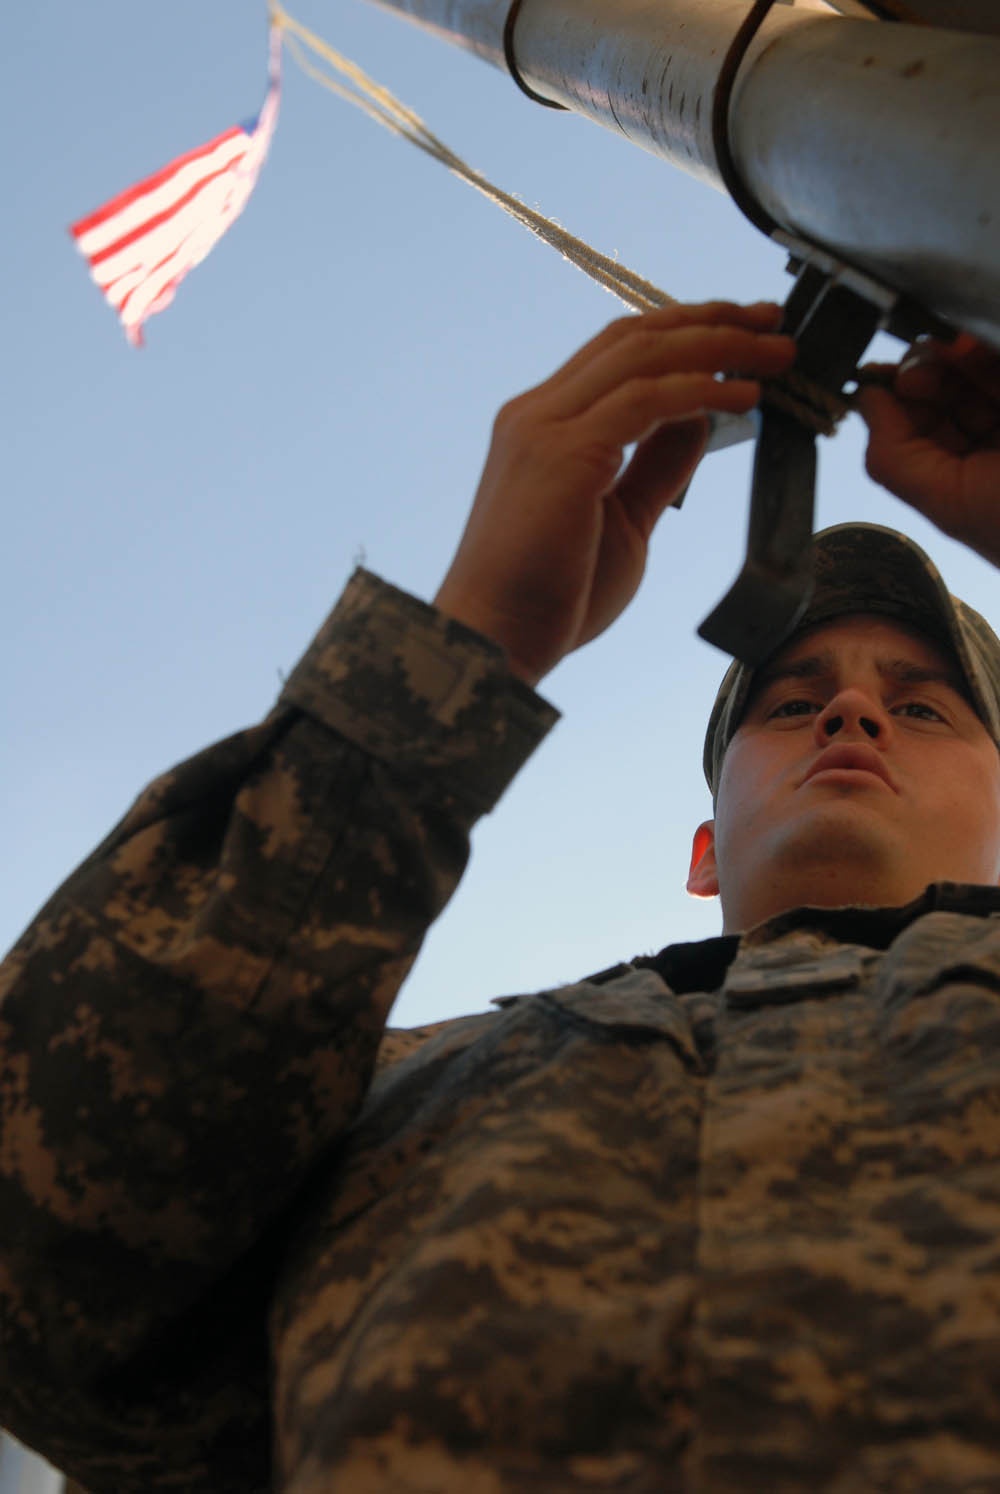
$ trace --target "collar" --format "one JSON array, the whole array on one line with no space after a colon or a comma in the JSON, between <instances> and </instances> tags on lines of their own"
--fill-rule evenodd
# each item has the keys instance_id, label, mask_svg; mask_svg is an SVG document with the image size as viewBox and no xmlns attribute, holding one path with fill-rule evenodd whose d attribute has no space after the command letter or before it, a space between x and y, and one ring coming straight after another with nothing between
<instances>
[{"instance_id":1,"label":"collar","mask_svg":"<svg viewBox=\"0 0 1000 1494\"><path fill-rule=\"evenodd\" d=\"M718 936L701 941L669 945L653 956L639 956L630 963L635 967L655 969L675 994L719 989L741 945L748 948L770 944L792 931L804 929L824 934L846 944L862 945L877 950L886 950L906 927L927 913L942 911L982 918L1000 915L1000 887L945 882L933 884L909 904L892 907L853 906L832 908L801 907L784 912L740 935ZM610 979L629 967L617 966L592 980Z\"/></svg>"}]
</instances>

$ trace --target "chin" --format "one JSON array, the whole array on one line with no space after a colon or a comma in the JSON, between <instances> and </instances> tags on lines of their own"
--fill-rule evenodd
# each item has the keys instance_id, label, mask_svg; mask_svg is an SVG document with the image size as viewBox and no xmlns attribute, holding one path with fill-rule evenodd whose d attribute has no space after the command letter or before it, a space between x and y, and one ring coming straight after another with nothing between
<instances>
[{"instance_id":1,"label":"chin","mask_svg":"<svg viewBox=\"0 0 1000 1494\"><path fill-rule=\"evenodd\" d=\"M780 870L780 881L794 892L794 906L901 905L917 895L933 877L923 875L917 848L901 842L884 823L874 820L870 813L851 812L851 806L829 805L803 822L788 826L770 843L770 866Z\"/></svg>"}]
</instances>

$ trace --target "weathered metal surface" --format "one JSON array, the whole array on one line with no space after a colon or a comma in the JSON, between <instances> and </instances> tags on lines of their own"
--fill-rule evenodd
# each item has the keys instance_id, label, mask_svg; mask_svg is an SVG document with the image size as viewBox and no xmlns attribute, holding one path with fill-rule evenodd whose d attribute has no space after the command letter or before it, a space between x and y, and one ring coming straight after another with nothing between
<instances>
[{"instance_id":1,"label":"weathered metal surface","mask_svg":"<svg viewBox=\"0 0 1000 1494\"><path fill-rule=\"evenodd\" d=\"M784 224L915 298L939 315L1000 344L1000 39L889 24L872 25L834 20L786 30L779 44L757 53L736 84L731 115L731 136L738 166L762 204Z\"/></svg>"},{"instance_id":2,"label":"weathered metal surface","mask_svg":"<svg viewBox=\"0 0 1000 1494\"><path fill-rule=\"evenodd\" d=\"M448 41L472 51L501 68L505 66L503 43L504 23L510 0L372 0L377 4L401 13L426 28L438 33Z\"/></svg>"},{"instance_id":3,"label":"weathered metal surface","mask_svg":"<svg viewBox=\"0 0 1000 1494\"><path fill-rule=\"evenodd\" d=\"M925 303L931 311L1000 345L1000 177L996 159L1000 134L1000 38L844 17L814 3L775 6L752 46L738 77L730 114L730 143L743 178L773 217L792 232L827 248ZM746 0L522 0L513 47L519 70L529 86L718 187L720 183L711 126L712 101L722 61L746 9ZM504 67L503 30L510 0L379 0Z\"/></svg>"}]
</instances>

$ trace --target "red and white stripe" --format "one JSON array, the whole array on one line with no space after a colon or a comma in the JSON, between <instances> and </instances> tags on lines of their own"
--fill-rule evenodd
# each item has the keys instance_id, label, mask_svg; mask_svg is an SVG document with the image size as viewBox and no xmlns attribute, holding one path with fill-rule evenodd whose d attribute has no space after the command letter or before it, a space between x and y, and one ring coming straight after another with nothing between
<instances>
[{"instance_id":1,"label":"red and white stripe","mask_svg":"<svg viewBox=\"0 0 1000 1494\"><path fill-rule=\"evenodd\" d=\"M273 137L279 111L281 38L279 28L272 27L270 37L269 88L263 107L251 125L234 126L206 144L186 153L71 226L70 233L89 264L91 275L116 313L131 344L141 346L143 322L169 305L182 278L205 257L241 213L255 185Z\"/></svg>"}]
</instances>

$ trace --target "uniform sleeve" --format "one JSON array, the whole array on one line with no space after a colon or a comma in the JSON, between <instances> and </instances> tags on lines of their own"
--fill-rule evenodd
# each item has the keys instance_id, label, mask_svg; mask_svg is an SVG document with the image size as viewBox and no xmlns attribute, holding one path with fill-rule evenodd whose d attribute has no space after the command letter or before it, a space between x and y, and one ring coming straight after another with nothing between
<instances>
[{"instance_id":1,"label":"uniform sleeve","mask_svg":"<svg viewBox=\"0 0 1000 1494\"><path fill-rule=\"evenodd\" d=\"M391 1004L429 925L447 902L465 866L469 833L554 721L556 714L507 671L499 648L365 572L357 572L264 723L213 746L153 782L107 839L58 891L7 958L0 978L0 1419L31 1444L97 1480L85 1443L108 1436L90 1390L114 1385L122 1448L107 1457L137 1457L157 1433L141 1368L156 1363L163 1397L168 1359L185 1360L181 1340L194 1321L225 1337L224 1301L242 1272L253 1282L273 1223L358 1110ZM107 1487L142 1486L120 1466Z\"/></svg>"}]
</instances>

